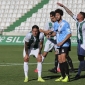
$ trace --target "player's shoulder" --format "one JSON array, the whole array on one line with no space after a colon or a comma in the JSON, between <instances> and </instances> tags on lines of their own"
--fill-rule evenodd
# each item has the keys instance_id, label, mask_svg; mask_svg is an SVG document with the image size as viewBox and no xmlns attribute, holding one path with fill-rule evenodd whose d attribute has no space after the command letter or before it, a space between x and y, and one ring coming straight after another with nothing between
<instances>
[{"instance_id":1,"label":"player's shoulder","mask_svg":"<svg viewBox=\"0 0 85 85\"><path fill-rule=\"evenodd\" d=\"M54 23L51 21L47 21L46 24L49 24L47 25L52 24Z\"/></svg>"},{"instance_id":2,"label":"player's shoulder","mask_svg":"<svg viewBox=\"0 0 85 85\"><path fill-rule=\"evenodd\" d=\"M70 26L69 22L65 20L63 20L64 25L66 26Z\"/></svg>"},{"instance_id":3,"label":"player's shoulder","mask_svg":"<svg viewBox=\"0 0 85 85\"><path fill-rule=\"evenodd\" d=\"M85 28L85 21L83 21L83 25Z\"/></svg>"},{"instance_id":4,"label":"player's shoulder","mask_svg":"<svg viewBox=\"0 0 85 85\"><path fill-rule=\"evenodd\" d=\"M44 33L42 32L40 32L40 36L44 36Z\"/></svg>"},{"instance_id":5,"label":"player's shoulder","mask_svg":"<svg viewBox=\"0 0 85 85\"><path fill-rule=\"evenodd\" d=\"M66 24L68 24L70 23L65 20L62 21Z\"/></svg>"},{"instance_id":6,"label":"player's shoulder","mask_svg":"<svg viewBox=\"0 0 85 85\"><path fill-rule=\"evenodd\" d=\"M55 23L54 21L54 25L58 25L58 21L56 21Z\"/></svg>"},{"instance_id":7,"label":"player's shoulder","mask_svg":"<svg viewBox=\"0 0 85 85\"><path fill-rule=\"evenodd\" d=\"M26 35L26 37L31 37L32 33L33 32L28 32Z\"/></svg>"}]
</instances>

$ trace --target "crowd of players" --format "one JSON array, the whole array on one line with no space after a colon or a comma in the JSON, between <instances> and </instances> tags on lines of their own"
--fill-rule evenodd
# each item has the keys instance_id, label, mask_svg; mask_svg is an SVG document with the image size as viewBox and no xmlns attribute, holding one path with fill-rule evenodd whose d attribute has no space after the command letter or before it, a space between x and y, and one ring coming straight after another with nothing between
<instances>
[{"instance_id":1,"label":"crowd of players","mask_svg":"<svg viewBox=\"0 0 85 85\"><path fill-rule=\"evenodd\" d=\"M56 73L57 71L61 72L61 77L55 80L55 81L59 81L66 82L70 81L69 70L69 66L71 67L71 71L74 72L75 72L74 69L71 58L69 56L69 51L71 51L71 42L70 38L72 35L70 25L72 23L69 23L65 20L63 20L63 11L61 9L57 9L54 11L50 12L50 19L52 19L48 22L46 24L43 30L41 29L36 25L35 24L32 28L32 31L27 34L25 38L24 51L23 49L24 65L24 70L25 78L24 82L28 82L28 73L29 67L28 63L29 61L30 55L34 55L36 57L37 61L37 69L36 69L38 73L38 81L42 82L46 82L45 81L41 76L42 70L42 64L49 51L51 51L53 48L55 52L55 67L49 71L54 72ZM84 59L85 53L85 23L84 19L85 17L85 13L83 12L79 12L79 14L77 14L77 18L67 7L60 3L58 3L56 4L64 8L69 15L76 21L77 27L77 40L78 44L77 51L78 58L80 62L77 75L75 76L75 80L76 79L80 78L80 74L83 68L85 68L85 63ZM45 44L44 51L45 52L41 53L43 47L44 35L47 39L47 40Z\"/></svg>"}]
</instances>

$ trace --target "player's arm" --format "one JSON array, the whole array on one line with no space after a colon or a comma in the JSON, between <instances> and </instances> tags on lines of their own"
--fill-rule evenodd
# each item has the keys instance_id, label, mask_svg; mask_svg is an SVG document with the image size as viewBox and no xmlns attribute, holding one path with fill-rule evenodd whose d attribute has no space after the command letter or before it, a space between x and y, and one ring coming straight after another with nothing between
<instances>
[{"instance_id":1,"label":"player's arm","mask_svg":"<svg viewBox=\"0 0 85 85\"><path fill-rule=\"evenodd\" d=\"M57 3L58 5L64 8L69 15L73 17L74 13L73 15L72 11L67 8L67 7L60 3Z\"/></svg>"},{"instance_id":2,"label":"player's arm","mask_svg":"<svg viewBox=\"0 0 85 85\"><path fill-rule=\"evenodd\" d=\"M52 31L50 30L46 31L42 29L40 29L40 32L42 32L46 35L47 35Z\"/></svg>"},{"instance_id":3,"label":"player's arm","mask_svg":"<svg viewBox=\"0 0 85 85\"><path fill-rule=\"evenodd\" d=\"M43 47L44 35L43 33L40 34L40 38L39 49L39 53L40 55Z\"/></svg>"},{"instance_id":4,"label":"player's arm","mask_svg":"<svg viewBox=\"0 0 85 85\"><path fill-rule=\"evenodd\" d=\"M49 35L45 36L49 39L51 37L52 37L56 36L56 32L52 31L51 31Z\"/></svg>"},{"instance_id":5,"label":"player's arm","mask_svg":"<svg viewBox=\"0 0 85 85\"><path fill-rule=\"evenodd\" d=\"M43 41L40 41L39 46L39 53L37 54L41 54L41 53L43 46Z\"/></svg>"},{"instance_id":6,"label":"player's arm","mask_svg":"<svg viewBox=\"0 0 85 85\"><path fill-rule=\"evenodd\" d=\"M25 52L28 57L28 45L29 43L25 41Z\"/></svg>"},{"instance_id":7,"label":"player's arm","mask_svg":"<svg viewBox=\"0 0 85 85\"><path fill-rule=\"evenodd\" d=\"M56 32L52 31L50 35L52 36L50 37L52 37L56 36Z\"/></svg>"},{"instance_id":8,"label":"player's arm","mask_svg":"<svg viewBox=\"0 0 85 85\"><path fill-rule=\"evenodd\" d=\"M25 59L28 59L29 57L28 51L29 49L28 50L29 41L31 37L30 33L26 35L25 38L25 52L26 54Z\"/></svg>"},{"instance_id":9,"label":"player's arm","mask_svg":"<svg viewBox=\"0 0 85 85\"><path fill-rule=\"evenodd\" d=\"M57 44L57 46L61 46L71 37L71 33L67 35L63 41Z\"/></svg>"}]
</instances>

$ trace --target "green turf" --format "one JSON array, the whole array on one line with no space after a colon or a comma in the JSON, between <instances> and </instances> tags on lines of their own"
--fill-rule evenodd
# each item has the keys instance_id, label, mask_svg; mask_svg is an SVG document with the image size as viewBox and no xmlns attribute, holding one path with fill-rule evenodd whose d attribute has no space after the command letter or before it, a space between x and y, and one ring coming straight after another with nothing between
<instances>
[{"instance_id":1,"label":"green turf","mask_svg":"<svg viewBox=\"0 0 85 85\"><path fill-rule=\"evenodd\" d=\"M85 85L84 80L85 82L85 79L83 78L82 78L78 80L73 80L72 78L77 74L75 73L70 73L71 77L71 81L72 79L73 81L66 83L59 82L55 82L55 79L59 77L60 75L60 73L55 73L57 74L52 73L51 74L48 70L52 68L55 65L53 64L43 64L43 68L42 77L47 81L44 83L37 82L37 73L34 73L34 69L36 68L36 64L30 65L29 66L29 82L25 83L23 82L24 78L23 67L23 59L22 54L23 46L0 46L0 85L78 85L82 84L80 85ZM70 56L71 56L74 63L74 67L76 68L78 67L78 63L75 63L77 60L78 62L76 52L76 47L72 47L72 51L70 52ZM50 52L44 62L45 63L53 63L54 61L54 54L53 54L54 52L51 53ZM36 59L33 57L30 58L30 63L36 63ZM85 71L84 73L83 71L81 75L84 75ZM12 64L14 65L9 66L7 65ZM8 66L5 66L6 65Z\"/></svg>"}]
</instances>

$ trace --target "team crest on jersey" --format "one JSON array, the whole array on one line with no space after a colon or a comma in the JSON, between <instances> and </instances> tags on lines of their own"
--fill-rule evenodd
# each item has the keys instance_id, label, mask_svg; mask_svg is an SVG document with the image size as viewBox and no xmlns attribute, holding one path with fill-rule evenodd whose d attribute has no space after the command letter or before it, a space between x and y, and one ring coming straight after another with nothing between
<instances>
[{"instance_id":1,"label":"team crest on jersey","mask_svg":"<svg viewBox=\"0 0 85 85\"><path fill-rule=\"evenodd\" d=\"M64 52L64 49L62 49L62 52Z\"/></svg>"}]
</instances>

